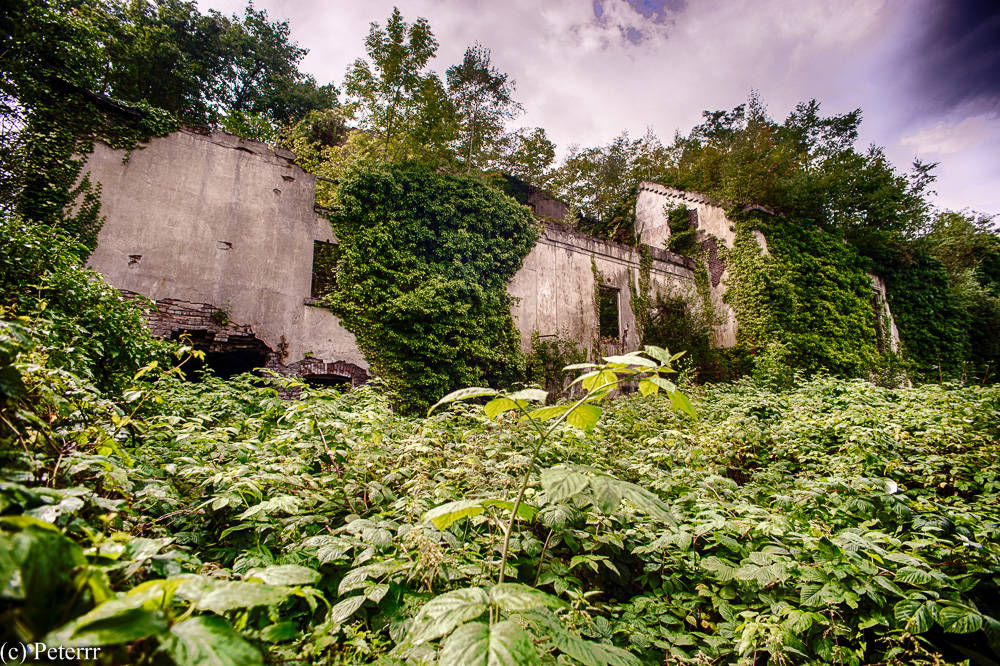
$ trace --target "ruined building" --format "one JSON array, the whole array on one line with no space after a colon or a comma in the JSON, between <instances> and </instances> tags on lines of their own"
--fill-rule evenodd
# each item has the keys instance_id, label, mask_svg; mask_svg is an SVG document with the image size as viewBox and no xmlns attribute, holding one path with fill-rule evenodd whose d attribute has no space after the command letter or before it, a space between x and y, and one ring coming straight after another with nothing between
<instances>
[{"instance_id":1,"label":"ruined building","mask_svg":"<svg viewBox=\"0 0 1000 666\"><path fill-rule=\"evenodd\" d=\"M186 334L208 354L208 363L224 376L262 366L320 384L365 382L369 368L352 335L331 312L315 300L324 276L317 267L335 238L328 221L315 206L316 177L295 165L292 153L220 132L204 133L186 129L150 141L148 145L129 154L97 144L85 167L93 182L101 184L102 213L106 218L89 263L127 296L142 295L156 304L147 316L154 335L171 338ZM588 349L611 342L621 352L639 347L631 299L638 289L642 258L637 248L591 238L551 220L565 208L544 196L530 202L540 218L549 218L535 246L508 287L524 352L530 350L532 333L575 339ZM690 296L694 289L694 262L662 249L669 233L663 205L684 201L698 227L731 248L734 235L722 207L707 198L643 182L638 196L636 233L649 247L650 292ZM724 313L712 333L716 346L735 345L737 321L724 301L726 270L716 253L709 253L710 289L716 312Z\"/></svg>"}]
</instances>

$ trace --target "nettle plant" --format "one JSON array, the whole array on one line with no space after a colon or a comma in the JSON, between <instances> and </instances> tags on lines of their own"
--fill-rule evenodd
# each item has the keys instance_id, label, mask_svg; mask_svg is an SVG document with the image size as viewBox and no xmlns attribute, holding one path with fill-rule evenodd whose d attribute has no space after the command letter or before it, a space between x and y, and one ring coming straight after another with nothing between
<instances>
[{"instance_id":1,"label":"nettle plant","mask_svg":"<svg viewBox=\"0 0 1000 666\"><path fill-rule=\"evenodd\" d=\"M674 409L696 419L697 415L687 398L667 376L676 372L670 365L684 354L648 345L643 351L604 358L604 365L585 363L566 366L566 371L587 370L570 385L580 384L584 393L577 401L544 407L547 392L533 387L509 394L487 388L467 388L452 392L430 408L428 415L442 405L475 398L492 397L483 407L487 416L496 420L512 412L532 426L532 454L514 500L464 499L444 504L424 513L423 519L442 531L461 519L472 519L492 507L511 513L503 533L499 573L495 585L463 587L430 598L415 617L403 641L393 650L398 656L430 657L432 641L440 640L439 662L442 666L480 664L540 664L543 654L556 650L587 666L639 664L638 658L623 649L586 640L563 621L557 612L571 608L567 601L536 588L544 559L540 557L533 585L506 580L517 576L517 570L508 564L512 536L519 518L528 522L545 509L557 508L585 494L607 515L613 515L624 499L656 520L674 527L678 525L668 506L649 490L619 479L594 467L565 463L542 470L538 476L541 492L532 506L524 502L539 455L550 436L564 422L591 433L603 412L597 404L621 388L623 382L636 381L643 397L665 390Z\"/></svg>"}]
</instances>

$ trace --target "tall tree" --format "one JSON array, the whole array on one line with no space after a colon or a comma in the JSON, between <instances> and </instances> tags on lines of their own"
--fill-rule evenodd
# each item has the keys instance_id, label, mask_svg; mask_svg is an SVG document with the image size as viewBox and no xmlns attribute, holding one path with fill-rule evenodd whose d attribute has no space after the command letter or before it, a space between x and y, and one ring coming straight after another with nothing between
<instances>
[{"instance_id":1,"label":"tall tree","mask_svg":"<svg viewBox=\"0 0 1000 666\"><path fill-rule=\"evenodd\" d=\"M143 101L168 111L187 122L209 124L211 119L210 106L213 82L221 73L223 58L223 26L214 17L200 14L195 3L182 0L159 0L155 3L144 0L108 3L105 56L98 86L100 92L131 102Z\"/></svg>"},{"instance_id":2,"label":"tall tree","mask_svg":"<svg viewBox=\"0 0 1000 666\"><path fill-rule=\"evenodd\" d=\"M483 153L492 151L503 131L505 122L517 116L524 108L512 98L515 82L492 65L490 50L478 43L466 49L462 63L449 68L446 73L449 93L455 105L460 129L459 151L466 163L466 171L471 172L474 167L481 168L483 164Z\"/></svg>"},{"instance_id":3,"label":"tall tree","mask_svg":"<svg viewBox=\"0 0 1000 666\"><path fill-rule=\"evenodd\" d=\"M329 108L336 104L337 90L333 85L318 86L314 77L299 72L298 65L308 52L290 40L290 29L287 21L270 23L265 10L256 11L252 3L248 3L243 18L236 14L229 18L214 10L210 13L222 27L221 63L213 82L211 95L213 105L220 110L252 114L265 114L281 123L302 119L309 110Z\"/></svg>"},{"instance_id":4,"label":"tall tree","mask_svg":"<svg viewBox=\"0 0 1000 666\"><path fill-rule=\"evenodd\" d=\"M495 162L496 168L510 174L535 187L547 188L551 185L552 175L550 168L555 160L555 144L549 140L544 128L521 128L502 137L499 142L499 154Z\"/></svg>"},{"instance_id":5,"label":"tall tree","mask_svg":"<svg viewBox=\"0 0 1000 666\"><path fill-rule=\"evenodd\" d=\"M402 159L425 151L436 152L451 133L453 110L438 75L424 69L436 53L438 44L426 19L420 18L413 24L405 23L399 9L395 7L383 30L377 22L370 23L370 31L365 43L369 61L359 58L348 69L343 86L349 99L346 107L356 118L362 129L375 133L385 156L391 160Z\"/></svg>"}]
</instances>

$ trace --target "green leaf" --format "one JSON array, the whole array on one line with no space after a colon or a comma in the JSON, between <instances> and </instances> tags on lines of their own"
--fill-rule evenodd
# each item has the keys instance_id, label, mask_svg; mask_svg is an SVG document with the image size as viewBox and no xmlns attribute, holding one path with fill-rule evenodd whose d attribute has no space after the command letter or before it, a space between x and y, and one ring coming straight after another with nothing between
<instances>
[{"instance_id":1,"label":"green leaf","mask_svg":"<svg viewBox=\"0 0 1000 666\"><path fill-rule=\"evenodd\" d=\"M458 625L477 618L487 610L488 596L482 588L462 588L437 596L426 603L412 622L407 640L414 646L426 641L451 633Z\"/></svg>"},{"instance_id":2,"label":"green leaf","mask_svg":"<svg viewBox=\"0 0 1000 666\"><path fill-rule=\"evenodd\" d=\"M564 629L560 632L553 632L552 639L554 645L568 656L586 666L638 666L640 662L637 657L626 651L616 647L585 640L577 634Z\"/></svg>"},{"instance_id":3,"label":"green leaf","mask_svg":"<svg viewBox=\"0 0 1000 666\"><path fill-rule=\"evenodd\" d=\"M557 502L577 495L589 485L591 477L565 467L555 467L544 470L541 474L540 480L543 489L550 502Z\"/></svg>"},{"instance_id":4,"label":"green leaf","mask_svg":"<svg viewBox=\"0 0 1000 666\"><path fill-rule=\"evenodd\" d=\"M486 396L492 396L497 394L496 390L488 388L476 387L471 387L457 390L443 397L428 410L428 417L438 407L442 405L457 401Z\"/></svg>"},{"instance_id":5,"label":"green leaf","mask_svg":"<svg viewBox=\"0 0 1000 666\"><path fill-rule=\"evenodd\" d=\"M540 660L530 635L514 622L506 620L494 624L492 628L483 623L471 623L461 626L443 642L439 665L444 666L534 666L540 664Z\"/></svg>"},{"instance_id":6,"label":"green leaf","mask_svg":"<svg viewBox=\"0 0 1000 666\"><path fill-rule=\"evenodd\" d=\"M958 606L947 605L940 609L937 619L939 623L946 632L953 633L971 633L979 630L983 625L983 618L981 614L969 608Z\"/></svg>"},{"instance_id":7,"label":"green leaf","mask_svg":"<svg viewBox=\"0 0 1000 666\"><path fill-rule=\"evenodd\" d=\"M658 393L659 387L648 379L644 379L639 382L639 389L640 393L643 397Z\"/></svg>"},{"instance_id":8,"label":"green leaf","mask_svg":"<svg viewBox=\"0 0 1000 666\"><path fill-rule=\"evenodd\" d=\"M598 406L587 404L582 404L575 407L566 417L567 422L587 432L591 432L596 425L601 415L602 411Z\"/></svg>"},{"instance_id":9,"label":"green leaf","mask_svg":"<svg viewBox=\"0 0 1000 666\"><path fill-rule=\"evenodd\" d=\"M93 647L128 643L161 633L167 629L166 619L160 611L134 606L123 600L111 600L99 606L88 613L57 630L53 643L77 647Z\"/></svg>"},{"instance_id":10,"label":"green leaf","mask_svg":"<svg viewBox=\"0 0 1000 666\"><path fill-rule=\"evenodd\" d=\"M298 635L299 631L297 622L289 621L285 621L270 625L261 631L261 638L265 641L273 643L278 643L290 640L294 638Z\"/></svg>"},{"instance_id":11,"label":"green leaf","mask_svg":"<svg viewBox=\"0 0 1000 666\"><path fill-rule=\"evenodd\" d=\"M567 603L559 598L537 589L520 583L503 583L494 587L489 594L490 602L507 611L523 611L530 610L544 606L551 607L568 607Z\"/></svg>"},{"instance_id":12,"label":"green leaf","mask_svg":"<svg viewBox=\"0 0 1000 666\"><path fill-rule=\"evenodd\" d=\"M622 482L613 477L604 475L598 475L590 478L590 485L597 499L599 508L607 515L613 514L619 507L622 497Z\"/></svg>"},{"instance_id":13,"label":"green leaf","mask_svg":"<svg viewBox=\"0 0 1000 666\"><path fill-rule=\"evenodd\" d=\"M528 405L526 400L513 400L507 397L500 397L492 400L484 406L484 411L489 418L494 420L499 416L507 412L515 410L519 411Z\"/></svg>"},{"instance_id":14,"label":"green leaf","mask_svg":"<svg viewBox=\"0 0 1000 666\"><path fill-rule=\"evenodd\" d=\"M245 579L254 579L270 585L284 585L291 586L312 585L319 581L321 574L313 569L297 565L282 565L268 567L261 569L252 569L245 575Z\"/></svg>"},{"instance_id":15,"label":"green leaf","mask_svg":"<svg viewBox=\"0 0 1000 666\"><path fill-rule=\"evenodd\" d=\"M735 576L738 568L726 561L714 556L711 556L700 561L702 568L714 573L720 582L726 582L732 580Z\"/></svg>"},{"instance_id":16,"label":"green leaf","mask_svg":"<svg viewBox=\"0 0 1000 666\"><path fill-rule=\"evenodd\" d=\"M426 512L423 517L424 521L431 522L439 530L443 530L456 521L466 517L472 517L481 514L484 509L482 500L459 500L441 505Z\"/></svg>"},{"instance_id":17,"label":"green leaf","mask_svg":"<svg viewBox=\"0 0 1000 666\"><path fill-rule=\"evenodd\" d=\"M662 364L667 364L670 362L671 358L669 351L655 346L645 346L644 349L645 353L651 357L657 360Z\"/></svg>"},{"instance_id":18,"label":"green leaf","mask_svg":"<svg viewBox=\"0 0 1000 666\"><path fill-rule=\"evenodd\" d=\"M524 389L511 394L508 397L513 400L519 401L523 400L544 403L548 398L548 392L541 389Z\"/></svg>"},{"instance_id":19,"label":"green leaf","mask_svg":"<svg viewBox=\"0 0 1000 666\"><path fill-rule=\"evenodd\" d=\"M645 512L655 519L665 522L677 528L677 523L666 504L652 492L635 484L618 481L621 495L639 510ZM690 544L690 535L688 535L688 547Z\"/></svg>"},{"instance_id":20,"label":"green leaf","mask_svg":"<svg viewBox=\"0 0 1000 666\"><path fill-rule=\"evenodd\" d=\"M527 415L522 417L521 421L530 420L540 422L544 422L560 416L569 409L569 405L563 404L544 407L534 410Z\"/></svg>"},{"instance_id":21,"label":"green leaf","mask_svg":"<svg viewBox=\"0 0 1000 666\"><path fill-rule=\"evenodd\" d=\"M538 512L538 510L531 506L523 502L518 506L517 515L522 519L530 522L534 519ZM514 501L504 500L486 500L482 502L483 507L495 506L506 511L511 511L514 505Z\"/></svg>"},{"instance_id":22,"label":"green leaf","mask_svg":"<svg viewBox=\"0 0 1000 666\"><path fill-rule=\"evenodd\" d=\"M617 374L610 370L603 370L598 372L587 373L573 382L575 384L578 380L586 391L590 391L607 387L613 387L617 386L618 380Z\"/></svg>"},{"instance_id":23,"label":"green leaf","mask_svg":"<svg viewBox=\"0 0 1000 666\"><path fill-rule=\"evenodd\" d=\"M906 595L903 590L893 582L882 576L874 576L874 582L884 589L893 594L901 597Z\"/></svg>"},{"instance_id":24,"label":"green leaf","mask_svg":"<svg viewBox=\"0 0 1000 666\"><path fill-rule=\"evenodd\" d=\"M364 587L367 583L369 573L367 567L362 567L351 571L344 576L338 586L338 596L342 596L350 591Z\"/></svg>"},{"instance_id":25,"label":"green leaf","mask_svg":"<svg viewBox=\"0 0 1000 666\"><path fill-rule=\"evenodd\" d=\"M570 372L568 371L587 369L593 369L601 367L593 363L579 363L565 366L563 369L564 372Z\"/></svg>"},{"instance_id":26,"label":"green leaf","mask_svg":"<svg viewBox=\"0 0 1000 666\"><path fill-rule=\"evenodd\" d=\"M692 419L697 420L697 414L689 401L685 395L679 391L675 391L670 394L672 405L675 411L683 412L689 415Z\"/></svg>"},{"instance_id":27,"label":"green leaf","mask_svg":"<svg viewBox=\"0 0 1000 666\"><path fill-rule=\"evenodd\" d=\"M270 586L258 583L234 581L220 581L201 576L197 577L193 576L184 580L177 588L177 594L192 601L199 610L209 610L221 614L232 610L262 606L269 606L280 602L288 598L292 592L291 588L280 586Z\"/></svg>"},{"instance_id":28,"label":"green leaf","mask_svg":"<svg viewBox=\"0 0 1000 666\"><path fill-rule=\"evenodd\" d=\"M669 380L659 377L652 377L647 380L651 382L658 387L663 389L669 393L673 393L676 392L677 388L675 384Z\"/></svg>"},{"instance_id":29,"label":"green leaf","mask_svg":"<svg viewBox=\"0 0 1000 666\"><path fill-rule=\"evenodd\" d=\"M629 366L639 366L651 368L657 368L658 364L654 361L641 356L627 355L620 355L616 356L603 357L607 363L614 364L619 364Z\"/></svg>"},{"instance_id":30,"label":"green leaf","mask_svg":"<svg viewBox=\"0 0 1000 666\"><path fill-rule=\"evenodd\" d=\"M895 619L905 630L915 634L923 633L930 629L933 623L933 618L929 604L920 600L912 599L904 599L896 604L894 611Z\"/></svg>"},{"instance_id":31,"label":"green leaf","mask_svg":"<svg viewBox=\"0 0 1000 666\"><path fill-rule=\"evenodd\" d=\"M802 584L800 591L800 604L803 606L812 607L824 605L823 594L824 584L816 582L807 582Z\"/></svg>"},{"instance_id":32,"label":"green leaf","mask_svg":"<svg viewBox=\"0 0 1000 666\"><path fill-rule=\"evenodd\" d=\"M924 586L930 583L934 578L928 573L914 567L903 567L896 572L896 581L920 586Z\"/></svg>"},{"instance_id":33,"label":"green leaf","mask_svg":"<svg viewBox=\"0 0 1000 666\"><path fill-rule=\"evenodd\" d=\"M172 626L167 634L160 639L160 649L166 653L177 666L262 666L264 662L261 654L257 649L231 628L223 618L213 615L205 615L188 618Z\"/></svg>"},{"instance_id":34,"label":"green leaf","mask_svg":"<svg viewBox=\"0 0 1000 666\"><path fill-rule=\"evenodd\" d=\"M362 607L366 599L366 595L357 595L346 599L335 605L330 611L329 620L335 624L339 624L343 622L353 615L356 611Z\"/></svg>"}]
</instances>

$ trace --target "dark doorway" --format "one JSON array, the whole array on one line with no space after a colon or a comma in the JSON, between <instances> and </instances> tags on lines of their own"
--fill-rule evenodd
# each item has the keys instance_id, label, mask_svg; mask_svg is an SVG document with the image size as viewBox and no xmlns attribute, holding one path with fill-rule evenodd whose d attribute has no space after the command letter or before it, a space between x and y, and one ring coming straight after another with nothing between
<instances>
[{"instance_id":1,"label":"dark doorway","mask_svg":"<svg viewBox=\"0 0 1000 666\"><path fill-rule=\"evenodd\" d=\"M172 338L176 340L185 335L195 349L206 352L204 361L194 358L187 359L180 367L188 380L198 381L202 375L201 370L210 369L215 376L225 379L264 367L271 350L261 341L253 336L230 336L226 342L215 342L214 336L205 331L190 331L188 332L175 332Z\"/></svg>"}]
</instances>

